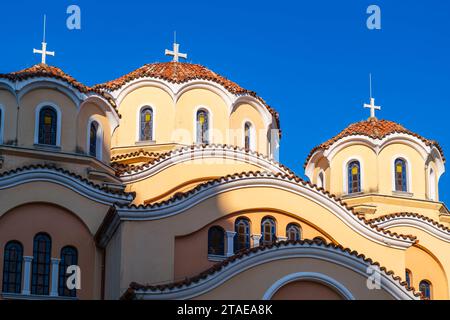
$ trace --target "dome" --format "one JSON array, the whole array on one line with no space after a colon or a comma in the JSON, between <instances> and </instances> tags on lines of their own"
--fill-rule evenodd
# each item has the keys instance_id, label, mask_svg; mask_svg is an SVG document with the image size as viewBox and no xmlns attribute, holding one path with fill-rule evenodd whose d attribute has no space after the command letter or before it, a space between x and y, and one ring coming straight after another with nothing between
<instances>
[{"instance_id":1,"label":"dome","mask_svg":"<svg viewBox=\"0 0 450 320\"><path fill-rule=\"evenodd\" d=\"M92 89L104 91L115 91L120 89L133 80L144 78L151 78L163 80L175 84L181 84L197 80L203 80L215 82L225 88L230 93L237 96L246 95L251 96L259 100L268 110L277 121L277 126L279 129L279 116L277 112L269 106L268 106L266 102L254 92L243 88L237 84L199 64L184 63L178 62L168 62L164 63L156 63L148 64L117 79L101 84L95 85Z\"/></svg>"},{"instance_id":2,"label":"dome","mask_svg":"<svg viewBox=\"0 0 450 320\"><path fill-rule=\"evenodd\" d=\"M315 152L319 150L327 150L336 142L346 137L362 135L374 139L381 140L390 135L397 133L407 134L418 138L428 146L435 146L443 157L443 151L437 141L427 139L407 129L402 125L392 121L384 120L379 120L376 118L369 118L370 119L361 122L353 123L337 135L313 149L310 153L305 163L305 167Z\"/></svg>"}]
</instances>

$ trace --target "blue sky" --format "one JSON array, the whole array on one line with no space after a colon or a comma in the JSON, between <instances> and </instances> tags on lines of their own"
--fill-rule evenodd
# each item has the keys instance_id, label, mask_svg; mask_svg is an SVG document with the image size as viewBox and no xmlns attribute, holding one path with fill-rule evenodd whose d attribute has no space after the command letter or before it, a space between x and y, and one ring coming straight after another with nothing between
<instances>
[{"instance_id":1,"label":"blue sky","mask_svg":"<svg viewBox=\"0 0 450 320\"><path fill-rule=\"evenodd\" d=\"M374 96L383 108L378 117L395 121L427 138L438 140L446 152L450 155L449 117L450 113L450 2L441 0L415 1L398 0L292 1L164 1L87 1L83 0L61 1L16 1L3 1L0 11L0 22L2 43L0 73L19 70L39 62L39 57L32 54L32 48L39 48L42 37L42 17L45 12L48 17L47 41L50 49L57 51L57 56L48 60L49 64L58 66L85 84L91 85L116 78L147 63L169 60L164 55L164 49L171 48L173 31L177 30L182 52L189 53L189 61L204 65L247 88L255 91L280 113L283 132L281 161L302 176L305 157L314 146L332 137L351 123L366 119L370 113L361 107L368 99L368 74L372 71L374 79ZM366 8L372 4L380 5L382 12L382 30L372 32L366 28ZM70 32L66 27L66 8L72 4L80 5L82 14L82 30ZM449 202L450 178L446 173L440 183L441 200Z\"/></svg>"}]
</instances>

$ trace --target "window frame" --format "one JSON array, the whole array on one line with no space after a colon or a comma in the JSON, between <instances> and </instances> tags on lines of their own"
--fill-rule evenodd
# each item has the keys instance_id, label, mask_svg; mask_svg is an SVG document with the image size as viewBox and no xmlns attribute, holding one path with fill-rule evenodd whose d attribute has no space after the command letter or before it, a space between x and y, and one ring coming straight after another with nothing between
<instances>
[{"instance_id":1,"label":"window frame","mask_svg":"<svg viewBox=\"0 0 450 320\"><path fill-rule=\"evenodd\" d=\"M225 230L220 226L215 225L217 226L213 226L208 229L208 256L221 256L219 257L225 256ZM212 232L213 230L220 231L222 236L221 239L221 243L218 245L220 246L218 252L212 252L211 249L212 247L211 242L215 239L212 239Z\"/></svg>"},{"instance_id":2,"label":"window frame","mask_svg":"<svg viewBox=\"0 0 450 320\"><path fill-rule=\"evenodd\" d=\"M52 243L52 238L46 233L41 232L35 235L33 239L33 257L31 275L31 294L34 295L46 296L50 295L50 289L51 265ZM48 239L46 251L42 253L38 252L36 246L36 239L41 236L49 238ZM44 254L45 261L41 262L39 258L39 254ZM39 265L44 265L44 272L42 273L39 272ZM42 291L40 287L39 280L42 275L43 278Z\"/></svg>"},{"instance_id":3,"label":"window frame","mask_svg":"<svg viewBox=\"0 0 450 320\"><path fill-rule=\"evenodd\" d=\"M194 109L194 140L194 144L199 145L208 145L214 143L212 142L213 120L213 114L209 108L205 106L200 106ZM208 119L207 124L208 122L207 134L206 132L207 138L207 143L202 142L202 143L199 142L198 129L198 119L199 113L202 111L206 112Z\"/></svg>"},{"instance_id":4,"label":"window frame","mask_svg":"<svg viewBox=\"0 0 450 320\"><path fill-rule=\"evenodd\" d=\"M10 294L20 294L22 290L23 265L24 248L21 242L13 240L6 243L4 247L3 258L3 267L2 288L2 292ZM20 253L16 262L16 266L15 270L11 273L10 265L7 266L7 261L11 264L11 259L6 256L9 250L8 246L18 245L20 249ZM14 292L10 291L9 288L11 285L15 286ZM10 280L11 276L15 277L14 281Z\"/></svg>"},{"instance_id":5,"label":"window frame","mask_svg":"<svg viewBox=\"0 0 450 320\"><path fill-rule=\"evenodd\" d=\"M67 288L66 283L70 275L67 274L67 268L72 265L78 265L79 254L77 248L73 246L64 246L60 251L60 259L58 279L58 295L61 297L77 298L77 289L70 290ZM69 264L65 263L65 256L63 256L64 250L73 250L75 254L75 263ZM70 294L65 294L68 292Z\"/></svg>"},{"instance_id":6,"label":"window frame","mask_svg":"<svg viewBox=\"0 0 450 320\"><path fill-rule=\"evenodd\" d=\"M235 231L236 233L234 241L234 252L237 252L242 250L249 249L251 246L250 242L251 236L251 224L249 219L245 217L240 217L236 219L235 224ZM243 247L240 246L239 235L240 237L239 228L241 223L244 223L246 229L244 234L245 238L245 243Z\"/></svg>"},{"instance_id":7,"label":"window frame","mask_svg":"<svg viewBox=\"0 0 450 320\"><path fill-rule=\"evenodd\" d=\"M96 158L101 161L103 158L103 152L104 144L103 146L104 138L103 140L104 133L103 128L100 122L93 117L91 117L88 122L87 129L86 153L89 156ZM90 151L91 137L91 131L90 129L93 123L97 123L96 148L96 154L97 155L93 156Z\"/></svg>"},{"instance_id":8,"label":"window frame","mask_svg":"<svg viewBox=\"0 0 450 320\"><path fill-rule=\"evenodd\" d=\"M277 223L275 218L268 216L264 217L261 221L261 244L264 245L270 245L276 243L277 239ZM265 231L265 225L268 221L271 225L271 237L270 241L265 239L266 232Z\"/></svg>"},{"instance_id":9,"label":"window frame","mask_svg":"<svg viewBox=\"0 0 450 320\"><path fill-rule=\"evenodd\" d=\"M302 238L302 230L301 226L297 223L289 223L286 227L286 235L287 241L300 241ZM298 233L298 238L294 240L291 240L289 237L289 232L291 228L296 228Z\"/></svg>"},{"instance_id":10,"label":"window frame","mask_svg":"<svg viewBox=\"0 0 450 320\"><path fill-rule=\"evenodd\" d=\"M419 284L419 292L421 292L423 298L430 300L432 299L432 295L433 293L432 289L432 285L431 281L424 279L425 280L421 280ZM428 286L429 296L430 297L427 297L423 294L421 286L422 287L423 284L425 284Z\"/></svg>"},{"instance_id":11,"label":"window frame","mask_svg":"<svg viewBox=\"0 0 450 320\"><path fill-rule=\"evenodd\" d=\"M155 127L156 125L156 120L155 122L156 114L156 110L154 106L150 104L146 104L138 108L137 119L137 134L136 141L139 143L152 143L156 141L155 133L156 133ZM143 120L143 114L148 108L151 112L152 117L151 122L151 138L152 139L148 140L143 139L142 132L143 126L142 128Z\"/></svg>"},{"instance_id":12,"label":"window frame","mask_svg":"<svg viewBox=\"0 0 450 320\"><path fill-rule=\"evenodd\" d=\"M61 148L61 129L62 113L60 107L56 104L52 102L46 101L48 102L43 102L38 105L35 110L35 122L34 143L35 145L45 147L52 147ZM54 145L41 144L39 141L40 125L40 114L42 109L47 107L55 109L57 119L56 120L56 144Z\"/></svg>"},{"instance_id":13,"label":"window frame","mask_svg":"<svg viewBox=\"0 0 450 320\"><path fill-rule=\"evenodd\" d=\"M362 179L363 175L362 163L360 159L355 158L346 162L345 169L345 173L346 179L344 179L345 183L345 188L347 195L353 195L362 193L363 187L363 183ZM359 168L359 186L358 191L352 191L354 190L350 188L350 169L352 164L357 163Z\"/></svg>"}]
</instances>

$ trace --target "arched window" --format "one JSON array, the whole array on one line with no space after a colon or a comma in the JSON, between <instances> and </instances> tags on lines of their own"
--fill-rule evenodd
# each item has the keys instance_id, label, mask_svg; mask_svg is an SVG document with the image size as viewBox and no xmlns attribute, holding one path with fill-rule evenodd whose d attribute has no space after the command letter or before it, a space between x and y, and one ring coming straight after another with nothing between
<instances>
[{"instance_id":1,"label":"arched window","mask_svg":"<svg viewBox=\"0 0 450 320\"><path fill-rule=\"evenodd\" d=\"M425 280L424 280L420 282L419 286L419 290L421 293L423 298L428 300L431 299L431 284L429 281Z\"/></svg>"},{"instance_id":2,"label":"arched window","mask_svg":"<svg viewBox=\"0 0 450 320\"><path fill-rule=\"evenodd\" d=\"M244 126L244 142L245 148L246 150L250 150L252 147L252 126L250 122L246 122Z\"/></svg>"},{"instance_id":3,"label":"arched window","mask_svg":"<svg viewBox=\"0 0 450 320\"><path fill-rule=\"evenodd\" d=\"M328 242L322 237L316 237L312 240L315 242L326 244Z\"/></svg>"},{"instance_id":4,"label":"arched window","mask_svg":"<svg viewBox=\"0 0 450 320\"><path fill-rule=\"evenodd\" d=\"M153 133L154 120L153 113L153 109L149 107L146 107L141 110L140 119L140 141L152 141L154 140Z\"/></svg>"},{"instance_id":5,"label":"arched window","mask_svg":"<svg viewBox=\"0 0 450 320\"><path fill-rule=\"evenodd\" d=\"M99 136L99 125L96 121L92 121L90 126L89 135L89 155L93 157L99 157L100 151L99 153L99 148L101 148L101 140Z\"/></svg>"},{"instance_id":6,"label":"arched window","mask_svg":"<svg viewBox=\"0 0 450 320\"><path fill-rule=\"evenodd\" d=\"M225 233L223 228L216 226L209 228L208 237L208 254L210 255L223 256L225 253L225 245L224 247L225 239Z\"/></svg>"},{"instance_id":7,"label":"arched window","mask_svg":"<svg viewBox=\"0 0 450 320\"><path fill-rule=\"evenodd\" d=\"M431 168L429 172L429 199L433 201L435 201L437 200L436 193L436 178L434 170Z\"/></svg>"},{"instance_id":8,"label":"arched window","mask_svg":"<svg viewBox=\"0 0 450 320\"><path fill-rule=\"evenodd\" d=\"M209 144L209 115L207 111L203 109L200 109L197 113L197 117L196 121L197 125L197 144Z\"/></svg>"},{"instance_id":9,"label":"arched window","mask_svg":"<svg viewBox=\"0 0 450 320\"><path fill-rule=\"evenodd\" d=\"M361 191L361 169L359 161L352 161L348 166L348 192L349 194L362 192Z\"/></svg>"},{"instance_id":10,"label":"arched window","mask_svg":"<svg viewBox=\"0 0 450 320\"><path fill-rule=\"evenodd\" d=\"M408 287L411 287L412 281L412 272L408 269L407 268L405 273L406 279L406 281L408 285Z\"/></svg>"},{"instance_id":11,"label":"arched window","mask_svg":"<svg viewBox=\"0 0 450 320\"><path fill-rule=\"evenodd\" d=\"M235 252L245 249L251 248L250 247L250 224L247 218L240 218L236 220L235 225L236 238L235 239Z\"/></svg>"},{"instance_id":12,"label":"arched window","mask_svg":"<svg viewBox=\"0 0 450 320\"><path fill-rule=\"evenodd\" d=\"M6 244L4 252L3 277L3 287L2 289L4 293L17 293L17 294L21 292L22 274L23 248L22 244L16 241L11 241Z\"/></svg>"},{"instance_id":13,"label":"arched window","mask_svg":"<svg viewBox=\"0 0 450 320\"><path fill-rule=\"evenodd\" d=\"M324 173L322 172L320 172L318 176L317 182L317 186L320 188L324 188L325 186L325 182Z\"/></svg>"},{"instance_id":14,"label":"arched window","mask_svg":"<svg viewBox=\"0 0 450 320\"><path fill-rule=\"evenodd\" d=\"M286 236L289 241L299 241L301 238L301 231L300 226L299 226L296 224L289 224L286 229Z\"/></svg>"},{"instance_id":15,"label":"arched window","mask_svg":"<svg viewBox=\"0 0 450 320\"><path fill-rule=\"evenodd\" d=\"M402 159L396 159L395 162L395 191L403 192L407 192L408 190L407 175L407 168L406 161Z\"/></svg>"},{"instance_id":16,"label":"arched window","mask_svg":"<svg viewBox=\"0 0 450 320\"><path fill-rule=\"evenodd\" d=\"M35 236L34 241L33 253L32 276L32 288L31 293L34 295L49 295L49 282L50 274L51 252L51 240L50 236L44 233L40 233Z\"/></svg>"},{"instance_id":17,"label":"arched window","mask_svg":"<svg viewBox=\"0 0 450 320\"><path fill-rule=\"evenodd\" d=\"M264 245L268 245L272 244L276 242L276 224L274 219L269 217L267 217L262 220L261 228L262 238L262 244Z\"/></svg>"},{"instance_id":18,"label":"arched window","mask_svg":"<svg viewBox=\"0 0 450 320\"><path fill-rule=\"evenodd\" d=\"M61 259L59 267L59 296L70 297L76 297L76 289L70 290L67 286L67 280L70 275L71 274L67 274L67 270L70 266L74 266L78 265L78 253L76 248L70 246L66 246L61 251L61 255L60 259Z\"/></svg>"},{"instance_id":19,"label":"arched window","mask_svg":"<svg viewBox=\"0 0 450 320\"><path fill-rule=\"evenodd\" d=\"M39 128L38 135L39 133L38 143L44 145L51 145L55 146L57 143L57 113L55 109L51 107L43 107L39 113Z\"/></svg>"}]
</instances>

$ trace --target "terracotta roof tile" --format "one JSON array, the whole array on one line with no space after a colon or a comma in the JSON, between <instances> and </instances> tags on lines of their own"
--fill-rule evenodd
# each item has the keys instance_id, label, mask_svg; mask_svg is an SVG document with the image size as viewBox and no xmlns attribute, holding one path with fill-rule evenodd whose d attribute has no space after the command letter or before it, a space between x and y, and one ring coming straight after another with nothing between
<instances>
[{"instance_id":1,"label":"terracotta roof tile","mask_svg":"<svg viewBox=\"0 0 450 320\"><path fill-rule=\"evenodd\" d=\"M366 136L375 139L381 140L392 134L399 133L407 134L415 137L421 140L428 146L434 146L439 150L445 162L445 160L442 149L437 141L427 139L409 130L397 123L386 120L379 120L375 118L370 118L370 119L352 124L337 135L329 140L314 148L309 154L305 163L305 168L314 153L319 150L327 150L336 142L346 137L360 135Z\"/></svg>"},{"instance_id":2,"label":"terracotta roof tile","mask_svg":"<svg viewBox=\"0 0 450 320\"><path fill-rule=\"evenodd\" d=\"M433 225L434 226L448 233L450 233L450 228L449 228L442 224L426 216L417 213L407 212L401 212L399 213L394 213L382 216L370 220L368 221L372 224L376 224L387 221L405 217L414 218L418 219Z\"/></svg>"},{"instance_id":3,"label":"terracotta roof tile","mask_svg":"<svg viewBox=\"0 0 450 320\"><path fill-rule=\"evenodd\" d=\"M96 85L93 89L112 91L119 89L128 83L134 80L147 77L159 79L178 84L185 83L194 80L206 80L211 81L223 86L226 90L235 95L249 95L254 97L264 104L265 106L277 121L278 128L280 128L279 118L279 114L273 109L260 97L254 92L243 88L237 84L199 64L195 64L175 62L170 62L166 63L159 63L147 64L140 68L115 80L110 81L105 83Z\"/></svg>"},{"instance_id":4,"label":"terracotta roof tile","mask_svg":"<svg viewBox=\"0 0 450 320\"><path fill-rule=\"evenodd\" d=\"M212 267L196 276L180 281L169 284L161 285L143 285L136 283L131 283L129 288L122 297L123 300L128 299L133 299L135 296L135 291L150 291L154 292L178 289L189 286L207 278L207 277L222 271L225 266L238 262L244 258L258 253L262 251L271 250L276 250L277 248L291 246L305 247L314 245L334 249L358 258L373 266L378 266L382 272L389 276L392 276L394 280L401 284L407 291L413 292L414 296L419 297L421 293L415 292L414 288L408 286L405 280L403 282L401 277L395 275L393 271L389 270L366 256L348 248L331 243L326 243L316 240L302 240L298 241L283 241L268 245L262 245L258 247L246 249L239 252L223 261L218 263Z\"/></svg>"},{"instance_id":5,"label":"terracotta roof tile","mask_svg":"<svg viewBox=\"0 0 450 320\"><path fill-rule=\"evenodd\" d=\"M6 74L0 74L0 79L6 79L14 82L19 81L24 81L29 79L42 77L47 78L51 78L63 81L70 85L77 90L82 93L95 93L100 95L110 103L114 108L119 115L116 104L110 97L106 95L101 91L87 86L79 82L74 78L61 70L62 69L44 64L38 64L28 68L19 71Z\"/></svg>"}]
</instances>

